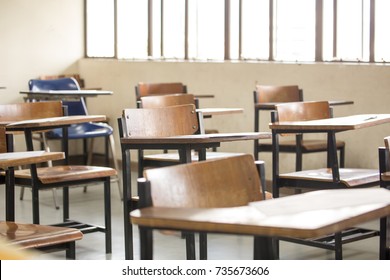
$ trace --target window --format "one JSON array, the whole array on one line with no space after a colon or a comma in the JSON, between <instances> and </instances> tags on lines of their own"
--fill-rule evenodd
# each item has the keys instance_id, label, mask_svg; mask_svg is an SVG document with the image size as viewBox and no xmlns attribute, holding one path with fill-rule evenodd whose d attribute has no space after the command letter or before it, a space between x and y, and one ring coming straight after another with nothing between
<instances>
[{"instance_id":1,"label":"window","mask_svg":"<svg viewBox=\"0 0 390 280\"><path fill-rule=\"evenodd\" d=\"M224 15L224 0L189 0L188 16L189 27L188 34L188 54L190 59L224 59Z\"/></svg>"},{"instance_id":2,"label":"window","mask_svg":"<svg viewBox=\"0 0 390 280\"><path fill-rule=\"evenodd\" d=\"M328 27L324 33L325 33L324 60L330 61L334 60L341 61L369 61L370 54L369 51L370 36L369 32L370 28L370 0L338 0L336 6L333 5L333 0L324 0L325 10L324 17L325 26Z\"/></svg>"},{"instance_id":3,"label":"window","mask_svg":"<svg viewBox=\"0 0 390 280\"><path fill-rule=\"evenodd\" d=\"M375 61L384 62L390 62L390 38L388 28L390 25L390 19L389 15L390 7L390 1L386 0L376 0L375 3Z\"/></svg>"},{"instance_id":4,"label":"window","mask_svg":"<svg viewBox=\"0 0 390 280\"><path fill-rule=\"evenodd\" d=\"M86 41L87 42L86 55L89 57L114 57L115 53L114 42L115 44L114 35L114 2L111 0L86 0L86 10L87 14L86 19L86 30L87 28Z\"/></svg>"},{"instance_id":5,"label":"window","mask_svg":"<svg viewBox=\"0 0 390 280\"><path fill-rule=\"evenodd\" d=\"M260 59L267 60L269 57L269 0L242 0L242 5L241 22L242 26L241 31L241 49L240 58L247 59Z\"/></svg>"},{"instance_id":6,"label":"window","mask_svg":"<svg viewBox=\"0 0 390 280\"><path fill-rule=\"evenodd\" d=\"M225 39L230 41L229 42L229 54L225 54L226 57L227 55L230 59L234 59L236 60L240 58L240 38L239 33L240 35L240 13L237 13L238 10L239 12L241 0L231 0L230 2L229 13L229 25L228 27L230 31L230 37Z\"/></svg>"},{"instance_id":7,"label":"window","mask_svg":"<svg viewBox=\"0 0 390 280\"><path fill-rule=\"evenodd\" d=\"M185 58L185 1L181 0L163 0L163 18L162 22L163 26L162 30L163 38L163 56L166 58Z\"/></svg>"},{"instance_id":8,"label":"window","mask_svg":"<svg viewBox=\"0 0 390 280\"><path fill-rule=\"evenodd\" d=\"M369 43L368 39L369 23L369 8L367 0L360 1L354 0L345 0L341 1L338 1L337 14L337 56L343 60L347 60L351 61L358 60L368 61L369 57L368 49Z\"/></svg>"},{"instance_id":9,"label":"window","mask_svg":"<svg viewBox=\"0 0 390 280\"><path fill-rule=\"evenodd\" d=\"M275 24L274 29L274 42L275 60L281 60L314 61L315 53L315 1L309 0L297 0L293 1L285 0L276 0L274 19Z\"/></svg>"},{"instance_id":10,"label":"window","mask_svg":"<svg viewBox=\"0 0 390 280\"><path fill-rule=\"evenodd\" d=\"M148 0L142 0L132 1L124 0L117 0L117 58L148 58Z\"/></svg>"},{"instance_id":11,"label":"window","mask_svg":"<svg viewBox=\"0 0 390 280\"><path fill-rule=\"evenodd\" d=\"M237 59L250 60L301 61L327 61L386 62L390 61L390 40L386 30L390 23L390 19L387 15L390 8L390 1L386 0L215 0L139 0L135 1L123 0L86 0L86 57L114 57L120 59L189 59L212 60Z\"/></svg>"}]
</instances>

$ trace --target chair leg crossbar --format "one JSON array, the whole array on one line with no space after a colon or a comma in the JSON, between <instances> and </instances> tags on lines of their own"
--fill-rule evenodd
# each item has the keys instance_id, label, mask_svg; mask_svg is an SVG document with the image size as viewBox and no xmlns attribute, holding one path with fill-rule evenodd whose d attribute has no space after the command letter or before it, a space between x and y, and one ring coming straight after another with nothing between
<instances>
[{"instance_id":1,"label":"chair leg crossbar","mask_svg":"<svg viewBox=\"0 0 390 280\"><path fill-rule=\"evenodd\" d=\"M279 238L280 240L306 245L335 251L335 259L342 259L342 245L347 244L352 242L369 238L379 236L379 231L375 230L360 228L350 228L339 233L333 234L311 239L282 238ZM339 245L337 238L341 238Z\"/></svg>"}]
</instances>

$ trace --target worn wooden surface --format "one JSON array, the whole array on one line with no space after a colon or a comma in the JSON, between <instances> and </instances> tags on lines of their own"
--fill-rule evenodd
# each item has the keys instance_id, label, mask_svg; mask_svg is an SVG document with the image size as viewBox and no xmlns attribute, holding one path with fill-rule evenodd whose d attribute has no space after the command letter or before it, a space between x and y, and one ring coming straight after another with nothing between
<instances>
[{"instance_id":1,"label":"worn wooden surface","mask_svg":"<svg viewBox=\"0 0 390 280\"><path fill-rule=\"evenodd\" d=\"M156 228L225 233L272 236L306 238L316 237L341 231L347 228L372 220L378 219L390 214L390 194L389 190L369 188L369 189L337 190L325 190L257 202L247 206L220 208L185 208L163 207L149 207L131 212L131 220L133 224Z\"/></svg>"}]
</instances>

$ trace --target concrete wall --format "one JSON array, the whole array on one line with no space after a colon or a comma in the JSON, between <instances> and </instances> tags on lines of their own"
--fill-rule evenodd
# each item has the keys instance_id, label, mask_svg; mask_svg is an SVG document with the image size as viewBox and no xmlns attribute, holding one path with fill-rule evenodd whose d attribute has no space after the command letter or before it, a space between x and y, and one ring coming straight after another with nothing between
<instances>
[{"instance_id":1,"label":"concrete wall","mask_svg":"<svg viewBox=\"0 0 390 280\"><path fill-rule=\"evenodd\" d=\"M186 84L190 93L199 94L215 94L215 99L201 99L200 103L202 107L241 107L245 109L244 114L236 115L219 116L206 120L206 127L217 128L222 132L245 131L253 131L253 90L256 83L263 84L298 84L304 91L304 100L354 100L354 105L335 107L334 116L343 116L351 114L376 113L389 113L390 91L390 68L385 65L311 64L261 63L237 62L167 62L137 61L122 61L98 59L83 59L78 62L81 75L86 79L87 86L113 90L115 95L95 98L88 101L92 113L103 113L108 115L112 125L116 128L116 118L120 116L122 108L135 107L135 96L134 87L138 81L151 82L180 81ZM338 133L338 139L347 141L346 164L350 167L362 167L377 168L378 164L377 155L377 149L383 142L383 137L390 134L390 124L362 130ZM245 152L251 153L253 149L253 142L236 142L223 144L220 150L224 151ZM322 161L315 156L310 155L304 159L304 166L322 166ZM281 158L287 171L292 165L293 157L285 155ZM264 154L263 158L267 161L267 173L271 172L271 158L269 154ZM263 129L266 130L269 119L262 121Z\"/></svg>"},{"instance_id":2,"label":"concrete wall","mask_svg":"<svg viewBox=\"0 0 390 280\"><path fill-rule=\"evenodd\" d=\"M0 0L0 85L6 86L6 90L0 90L0 104L23 102L22 96L19 91L28 89L28 80L43 75L55 75L63 73L78 73L78 60L84 56L84 39L83 0L41 0L37 1L25 0Z\"/></svg>"},{"instance_id":3,"label":"concrete wall","mask_svg":"<svg viewBox=\"0 0 390 280\"><path fill-rule=\"evenodd\" d=\"M37 1L23 0L1 0L0 5L0 83L8 88L0 91L1 103L22 102L22 97L18 91L27 89L28 79L43 75L79 72L85 80L87 87L99 87L114 91L114 95L88 99L90 113L106 114L115 128L118 154L120 150L117 132L116 118L120 116L122 108L135 107L134 87L138 81L150 82L181 81L188 85L189 92L197 94L215 94L215 99L201 99L201 107L241 107L245 109L244 113L239 115L221 116L206 120L206 127L217 128L222 132L241 131L253 131L253 101L252 92L256 83L269 84L297 84L303 89L306 100L348 99L355 101L354 105L338 107L334 110L335 116L364 113L389 113L390 85L390 68L385 65L327 64L304 64L233 62L173 62L127 61L104 59L83 59L84 47L83 0L41 0ZM384 136L390 135L390 125L382 125L374 128L340 133L337 138L347 141L347 166L377 168L377 147L382 145ZM252 142L223 143L220 150L252 153ZM310 155L304 162L305 167L319 165L321 160ZM282 157L286 167L293 157L286 156ZM270 155L264 155L267 165L270 172ZM268 120L263 120L263 129L266 130Z\"/></svg>"},{"instance_id":4,"label":"concrete wall","mask_svg":"<svg viewBox=\"0 0 390 280\"><path fill-rule=\"evenodd\" d=\"M19 91L27 88L27 80L43 75L78 72L77 61L84 56L83 0L41 0L37 1L23 0L1 0L0 5L0 82L7 86L6 90L1 93L2 103L22 100Z\"/></svg>"}]
</instances>

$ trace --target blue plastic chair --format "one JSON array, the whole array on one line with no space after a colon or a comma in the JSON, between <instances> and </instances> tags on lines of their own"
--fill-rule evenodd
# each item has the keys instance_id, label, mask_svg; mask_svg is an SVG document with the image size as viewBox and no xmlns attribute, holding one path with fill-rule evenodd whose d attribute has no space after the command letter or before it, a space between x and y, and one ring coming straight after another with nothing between
<instances>
[{"instance_id":1,"label":"blue plastic chair","mask_svg":"<svg viewBox=\"0 0 390 280\"><path fill-rule=\"evenodd\" d=\"M116 159L115 146L113 132L113 128L109 125L105 123L84 123L72 125L68 128L68 139L79 139L83 140L83 150L84 164L91 165L93 152L93 142L94 138L101 137L105 137L105 162L106 166L109 166L109 147L110 145L115 169L118 170ZM32 79L28 82L29 90L32 91L66 90L80 90L80 87L76 79L70 77L68 78L64 78L48 80ZM62 101L63 105L67 107L67 115L88 115L88 113L84 98L80 98L79 100L66 101ZM48 132L46 134L47 139L62 139L63 136L61 127ZM122 199L122 194L120 184L120 178L118 175L117 178L118 186L121 199ZM88 152L88 145L87 140L91 139L90 148Z\"/></svg>"}]
</instances>

